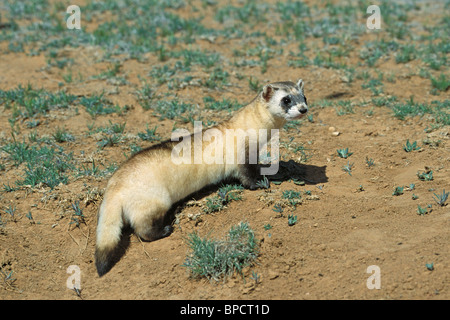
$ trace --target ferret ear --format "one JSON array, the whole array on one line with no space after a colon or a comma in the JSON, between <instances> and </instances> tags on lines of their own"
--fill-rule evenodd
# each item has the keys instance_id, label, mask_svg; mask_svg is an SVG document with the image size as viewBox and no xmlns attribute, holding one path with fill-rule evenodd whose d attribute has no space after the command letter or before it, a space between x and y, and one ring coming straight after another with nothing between
<instances>
[{"instance_id":1,"label":"ferret ear","mask_svg":"<svg viewBox=\"0 0 450 320\"><path fill-rule=\"evenodd\" d=\"M273 95L275 90L274 89L271 84L268 84L263 87L262 95L263 99L267 102L269 102Z\"/></svg>"},{"instance_id":2,"label":"ferret ear","mask_svg":"<svg viewBox=\"0 0 450 320\"><path fill-rule=\"evenodd\" d=\"M297 82L297 87L302 91L303 91L304 85L304 83L302 79L299 79Z\"/></svg>"}]
</instances>

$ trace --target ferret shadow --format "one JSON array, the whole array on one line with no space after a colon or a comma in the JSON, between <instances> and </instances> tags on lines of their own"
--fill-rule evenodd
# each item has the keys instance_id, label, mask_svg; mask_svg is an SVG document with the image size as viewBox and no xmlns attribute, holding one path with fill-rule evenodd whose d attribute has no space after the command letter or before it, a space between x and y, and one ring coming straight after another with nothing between
<instances>
[{"instance_id":1,"label":"ferret shadow","mask_svg":"<svg viewBox=\"0 0 450 320\"><path fill-rule=\"evenodd\" d=\"M315 185L327 182L328 178L326 175L326 166L317 166L297 163L293 160L286 161L279 161L279 169L275 175L266 176L270 182L281 182L292 181L297 184ZM240 183L236 180L226 180L219 184L208 186L195 193L190 195L184 199L179 201L172 206L165 215L163 225L173 225L177 214L190 199L198 200L217 192L219 187L228 183ZM111 268L124 256L131 242L131 238L133 235L133 229L129 226L124 226L120 242L114 254L114 258L111 265ZM273 187L273 183L270 186ZM142 240L144 242L148 241Z\"/></svg>"},{"instance_id":2,"label":"ferret shadow","mask_svg":"<svg viewBox=\"0 0 450 320\"><path fill-rule=\"evenodd\" d=\"M304 182L305 185L314 185L323 183L328 182L328 178L326 175L326 166L319 166L303 164L298 163L293 160L286 161L279 161L279 167L278 172L274 175L267 176L269 181L278 182L283 182L292 180L296 183L300 183Z\"/></svg>"}]
</instances>

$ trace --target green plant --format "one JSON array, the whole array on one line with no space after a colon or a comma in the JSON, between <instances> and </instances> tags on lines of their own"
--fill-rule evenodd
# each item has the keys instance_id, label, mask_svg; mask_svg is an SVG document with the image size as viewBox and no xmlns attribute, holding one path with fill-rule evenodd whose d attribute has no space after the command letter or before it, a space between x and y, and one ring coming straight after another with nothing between
<instances>
[{"instance_id":1,"label":"green plant","mask_svg":"<svg viewBox=\"0 0 450 320\"><path fill-rule=\"evenodd\" d=\"M10 215L11 219L13 222L17 222L16 207L11 205L9 205L4 211L5 213Z\"/></svg>"},{"instance_id":2,"label":"green plant","mask_svg":"<svg viewBox=\"0 0 450 320\"><path fill-rule=\"evenodd\" d=\"M120 112L121 108L118 106L113 104L108 100L103 97L104 93L98 95L94 95L90 97L85 97L85 96L80 99L80 104L84 106L89 114L94 118L99 115L110 114L116 112Z\"/></svg>"},{"instance_id":3,"label":"green plant","mask_svg":"<svg viewBox=\"0 0 450 320\"><path fill-rule=\"evenodd\" d=\"M423 172L418 172L417 175L420 180L425 181L429 181L433 180L433 171L431 170Z\"/></svg>"},{"instance_id":4,"label":"green plant","mask_svg":"<svg viewBox=\"0 0 450 320\"><path fill-rule=\"evenodd\" d=\"M397 196L402 195L404 190L404 187L400 187L398 186L394 188L394 191L392 195Z\"/></svg>"},{"instance_id":5,"label":"green plant","mask_svg":"<svg viewBox=\"0 0 450 320\"><path fill-rule=\"evenodd\" d=\"M417 212L419 215L423 215L427 213L427 208L423 208L419 206L421 205L418 205Z\"/></svg>"},{"instance_id":6,"label":"green plant","mask_svg":"<svg viewBox=\"0 0 450 320\"><path fill-rule=\"evenodd\" d=\"M412 45L406 45L401 47L399 53L398 51L396 55L395 58L396 63L406 63L416 58L416 50L415 46L411 44Z\"/></svg>"},{"instance_id":7,"label":"green plant","mask_svg":"<svg viewBox=\"0 0 450 320\"><path fill-rule=\"evenodd\" d=\"M442 194L438 194L434 193L434 197L433 198L438 205L441 206L445 206L447 200L450 193L450 192L445 193L445 189L443 189Z\"/></svg>"},{"instance_id":8,"label":"green plant","mask_svg":"<svg viewBox=\"0 0 450 320\"><path fill-rule=\"evenodd\" d=\"M16 289L14 283L16 280L13 276L14 271L11 270L8 274L7 274L1 270L1 268L0 267L0 272L1 272L4 278L3 277L3 282L5 283L8 288L12 289Z\"/></svg>"},{"instance_id":9,"label":"green plant","mask_svg":"<svg viewBox=\"0 0 450 320\"><path fill-rule=\"evenodd\" d=\"M275 204L273 209L272 209L273 211L281 214L284 210L282 206L278 204Z\"/></svg>"},{"instance_id":10,"label":"green plant","mask_svg":"<svg viewBox=\"0 0 450 320\"><path fill-rule=\"evenodd\" d=\"M20 117L25 118L32 118L38 115L45 115L49 111L53 109L63 108L65 109L77 100L76 96L68 94L62 90L55 93L48 92L43 89L35 89L29 84L25 87L19 86L15 89L8 90L6 91L0 90L0 104L5 104L5 107L9 109L13 106L12 118L10 118L10 122L15 122L16 118Z\"/></svg>"},{"instance_id":11,"label":"green plant","mask_svg":"<svg viewBox=\"0 0 450 320\"><path fill-rule=\"evenodd\" d=\"M179 117L187 111L193 109L194 107L192 104L181 102L177 99L169 101L165 100L157 101L153 106L152 104L152 109L160 116L159 118L160 120L169 119L174 119Z\"/></svg>"},{"instance_id":12,"label":"green plant","mask_svg":"<svg viewBox=\"0 0 450 320\"><path fill-rule=\"evenodd\" d=\"M253 79L253 77L251 77L248 79L248 83L251 90L255 92L259 92L261 85L258 79Z\"/></svg>"},{"instance_id":13,"label":"green plant","mask_svg":"<svg viewBox=\"0 0 450 320\"><path fill-rule=\"evenodd\" d=\"M349 162L348 160L348 162L344 167L343 165L342 170L346 172L351 176L352 176L352 171L354 164Z\"/></svg>"},{"instance_id":14,"label":"green plant","mask_svg":"<svg viewBox=\"0 0 450 320\"><path fill-rule=\"evenodd\" d=\"M232 201L237 201L242 199L241 193L244 188L240 185L233 184L230 184L223 186L218 190L217 195L215 195L206 199L206 204L203 210L206 214L217 212L222 210L226 205Z\"/></svg>"},{"instance_id":15,"label":"green plant","mask_svg":"<svg viewBox=\"0 0 450 320\"><path fill-rule=\"evenodd\" d=\"M364 89L369 89L371 90L373 95L376 96L380 95L380 93L383 93L383 85L380 79L370 79L370 80L362 84L361 87Z\"/></svg>"},{"instance_id":16,"label":"green plant","mask_svg":"<svg viewBox=\"0 0 450 320\"><path fill-rule=\"evenodd\" d=\"M350 152L349 154L349 149L347 148L343 149L337 149L337 153L339 157L346 159L354 153Z\"/></svg>"},{"instance_id":17,"label":"green plant","mask_svg":"<svg viewBox=\"0 0 450 320\"><path fill-rule=\"evenodd\" d=\"M226 238L222 240L217 240L205 238L201 238L197 233L192 233L188 235L187 242L191 251L186 258L183 266L188 268L191 273L194 277L205 277L211 280L219 281L222 277L224 279L236 272L242 274L243 268L250 266L255 262L258 256L258 244L253 231L247 223L242 222L237 225L232 227L229 231Z\"/></svg>"},{"instance_id":18,"label":"green plant","mask_svg":"<svg viewBox=\"0 0 450 320\"><path fill-rule=\"evenodd\" d=\"M255 284L258 284L260 281L260 276L254 271L252 271L252 273L250 277L250 279L251 279L255 281Z\"/></svg>"},{"instance_id":19,"label":"green plant","mask_svg":"<svg viewBox=\"0 0 450 320\"><path fill-rule=\"evenodd\" d=\"M67 129L63 128L57 128L55 132L52 135L56 142L63 143L61 142L66 142L75 140L74 136L67 131Z\"/></svg>"},{"instance_id":20,"label":"green plant","mask_svg":"<svg viewBox=\"0 0 450 320\"><path fill-rule=\"evenodd\" d=\"M39 147L35 145L29 145L24 142L18 143L13 135L14 139L14 142L7 144L0 149L10 155L8 156L13 162L16 167L25 162L25 174L23 180L16 181L16 185L28 185L32 187L42 183L52 189L59 184L62 183L66 184L68 181L68 177L67 173L73 166L72 162L73 158L72 153L66 154L61 147L57 147L57 148L45 146Z\"/></svg>"},{"instance_id":21,"label":"green plant","mask_svg":"<svg viewBox=\"0 0 450 320\"><path fill-rule=\"evenodd\" d=\"M3 188L4 192L12 192L18 189L15 189L17 188L12 187L8 184L3 183Z\"/></svg>"},{"instance_id":22,"label":"green plant","mask_svg":"<svg viewBox=\"0 0 450 320\"><path fill-rule=\"evenodd\" d=\"M144 83L143 87L137 91L136 92L139 104L141 105L144 110L148 110L151 108L151 104L155 94L154 90L148 83Z\"/></svg>"},{"instance_id":23,"label":"green plant","mask_svg":"<svg viewBox=\"0 0 450 320\"><path fill-rule=\"evenodd\" d=\"M97 165L96 164L94 159L93 158L91 167L88 166L84 164L81 164L81 166L77 171L77 176L95 176L93 177L101 176L101 171L99 166Z\"/></svg>"},{"instance_id":24,"label":"green plant","mask_svg":"<svg viewBox=\"0 0 450 320\"><path fill-rule=\"evenodd\" d=\"M440 91L447 91L447 90L450 86L450 79L447 79L446 75L444 74L440 74L439 78L435 79L437 78L432 77L430 78L432 86Z\"/></svg>"},{"instance_id":25,"label":"green plant","mask_svg":"<svg viewBox=\"0 0 450 320\"><path fill-rule=\"evenodd\" d=\"M297 222L297 216L295 215L296 216L292 215L288 215L288 225L291 226L295 225Z\"/></svg>"},{"instance_id":26,"label":"green plant","mask_svg":"<svg viewBox=\"0 0 450 320\"><path fill-rule=\"evenodd\" d=\"M151 141L149 142L158 141L162 138L156 134L156 130L158 127L159 126L155 126L153 129L149 129L149 126L147 125L146 133L145 131L144 133L140 132L136 135L141 139L145 141Z\"/></svg>"},{"instance_id":27,"label":"green plant","mask_svg":"<svg viewBox=\"0 0 450 320\"><path fill-rule=\"evenodd\" d=\"M406 143L407 144L403 146L403 149L407 152L411 152L415 150L419 150L421 148L417 146L417 141L415 141L411 144L409 140L409 138Z\"/></svg>"},{"instance_id":28,"label":"green plant","mask_svg":"<svg viewBox=\"0 0 450 320\"><path fill-rule=\"evenodd\" d=\"M369 158L366 156L365 160L368 167L370 168L374 166L375 164L373 159L371 158Z\"/></svg>"},{"instance_id":29,"label":"green plant","mask_svg":"<svg viewBox=\"0 0 450 320\"><path fill-rule=\"evenodd\" d=\"M71 218L71 222L68 224L75 224L77 228L82 223L86 224L82 209L79 206L79 201L75 201L75 202L71 204L72 208L74 212Z\"/></svg>"},{"instance_id":30,"label":"green plant","mask_svg":"<svg viewBox=\"0 0 450 320\"><path fill-rule=\"evenodd\" d=\"M222 99L222 101L217 101L213 98L209 96L203 98L203 100L207 109L220 111L225 110L229 111L229 112L237 110L243 107L243 105L237 102L239 101L236 100L232 100L225 98Z\"/></svg>"},{"instance_id":31,"label":"green plant","mask_svg":"<svg viewBox=\"0 0 450 320\"><path fill-rule=\"evenodd\" d=\"M262 180L258 181L257 182L256 184L259 188L266 189L270 188L270 182L266 176L264 176Z\"/></svg>"},{"instance_id":32,"label":"green plant","mask_svg":"<svg viewBox=\"0 0 450 320\"><path fill-rule=\"evenodd\" d=\"M389 104L394 112L394 116L403 121L407 116L414 116L423 115L427 113L433 113L433 108L429 105L423 103L419 103L415 102L413 96L411 96L410 99L401 104L401 102Z\"/></svg>"},{"instance_id":33,"label":"green plant","mask_svg":"<svg viewBox=\"0 0 450 320\"><path fill-rule=\"evenodd\" d=\"M341 100L337 102L335 108L336 114L339 116L350 114L354 114L355 113L351 101L347 100Z\"/></svg>"},{"instance_id":34,"label":"green plant","mask_svg":"<svg viewBox=\"0 0 450 320\"><path fill-rule=\"evenodd\" d=\"M285 190L284 192L283 190L282 196L283 198L288 200L290 205L294 207L295 208L297 204L301 203L301 197L300 192L299 192L292 190Z\"/></svg>"},{"instance_id":35,"label":"green plant","mask_svg":"<svg viewBox=\"0 0 450 320\"><path fill-rule=\"evenodd\" d=\"M126 123L121 123L123 124L118 123L114 123L114 125L109 119L109 122L110 126L105 128L104 132L110 134L112 133L121 134L123 133L126 125Z\"/></svg>"},{"instance_id":36,"label":"green plant","mask_svg":"<svg viewBox=\"0 0 450 320\"><path fill-rule=\"evenodd\" d=\"M220 67L216 67L211 73L210 71L209 77L201 82L204 86L210 89L220 89L229 84L228 82L229 74L229 73L225 71Z\"/></svg>"},{"instance_id":37,"label":"green plant","mask_svg":"<svg viewBox=\"0 0 450 320\"><path fill-rule=\"evenodd\" d=\"M104 134L102 139L98 142L97 143L97 144L101 150L102 149L108 146L113 146L121 142L123 138L121 134L112 134L108 135Z\"/></svg>"}]
</instances>

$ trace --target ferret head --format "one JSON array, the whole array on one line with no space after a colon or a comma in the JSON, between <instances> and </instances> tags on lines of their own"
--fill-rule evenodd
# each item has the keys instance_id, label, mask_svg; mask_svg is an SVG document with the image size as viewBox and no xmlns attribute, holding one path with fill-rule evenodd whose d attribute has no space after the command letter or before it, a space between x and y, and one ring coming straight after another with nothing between
<instances>
[{"instance_id":1,"label":"ferret head","mask_svg":"<svg viewBox=\"0 0 450 320\"><path fill-rule=\"evenodd\" d=\"M304 84L303 80L299 79L296 83L289 81L272 83L265 85L261 94L262 99L266 103L271 114L276 117L282 118L288 121L300 119L308 112L307 100L303 92Z\"/></svg>"}]
</instances>

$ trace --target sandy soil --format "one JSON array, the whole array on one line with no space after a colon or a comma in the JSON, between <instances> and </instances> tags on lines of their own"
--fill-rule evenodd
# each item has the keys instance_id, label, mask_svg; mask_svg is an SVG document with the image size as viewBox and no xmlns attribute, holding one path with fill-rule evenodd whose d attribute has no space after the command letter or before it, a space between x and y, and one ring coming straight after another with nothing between
<instances>
[{"instance_id":1,"label":"sandy soil","mask_svg":"<svg viewBox=\"0 0 450 320\"><path fill-rule=\"evenodd\" d=\"M282 147L281 185L272 183L270 190L242 191L243 200L232 202L223 210L214 214L203 214L198 221L190 217L202 211L202 201L218 192L214 185L195 197L197 205L180 204L173 235L154 242L142 242L133 233L124 235L129 239L126 252L109 273L99 279L94 266L94 253L97 213L109 175L70 177L68 184L61 184L52 190L45 186L19 187L14 192L0 192L0 207L3 224L0 229L0 299L364 299L450 299L449 276L450 253L449 238L450 216L449 206L437 206L432 195L449 189L450 135L448 125L427 131L431 124L427 116L396 119L389 107L376 107L357 78L350 85L339 70L311 65L294 69L286 64L289 49L282 56L270 60L266 72L262 75L258 67L229 70L230 74L239 71L245 78L230 77L232 85L220 90L213 90L200 86L186 86L175 93L181 100L197 104L202 109L204 96L234 99L245 105L256 95L248 86L248 77L253 76L261 82L303 78L313 121L304 120L296 126L281 131L281 143L294 143L305 147L310 158L303 162L298 153ZM82 96L103 92L107 98L120 106L130 106L126 112L99 116L93 119L79 103L36 116L40 123L36 128L28 128L23 119L16 122L16 140L27 141L30 133L36 131L40 137L51 137L57 127L65 128L75 137L73 141L54 143L63 147L66 153L72 152L77 163L105 165L123 163L132 143L145 147L154 144L137 139L137 133L158 125L157 133L163 138L169 138L175 120L161 120L150 110L144 111L135 94L154 65L162 65L153 54L146 54L146 61L121 59L120 75L126 75L127 84L92 78L112 65L102 59L102 51L95 47L64 47L57 54L74 60L73 83L64 83L63 76L68 70L48 67L46 56L2 51L0 55L0 86L3 91L27 84L53 92L64 89L71 94ZM189 251L186 236L195 231L204 236L223 237L231 226L242 221L248 222L259 239L260 254L257 264L244 270L244 277L238 275L219 283L193 278L183 264ZM431 93L430 81L419 76L420 63L398 64L392 58L378 63L377 70L396 75L395 82L384 81L384 96L395 96L401 101L414 97L415 101L425 103L448 98L448 90L437 97ZM110 123L126 123L123 141L115 145L98 148L99 134L90 134L88 126L94 123L97 128ZM1 183L12 185L24 174L25 164L16 167L4 151L0 159L4 167L0 172ZM302 203L294 209L287 206L281 215L273 210L285 189L302 192ZM13 110L0 105L0 141L3 146L12 141L10 120ZM232 60L231 42L219 39L214 43L198 39L197 47L218 52ZM81 269L81 294L67 288L68 269L73 264ZM368 289L368 266L379 266L381 289ZM354 113L337 116L337 101L351 100ZM73 205L78 200L85 219L78 227L73 222ZM402 148L407 139L418 142L420 150L406 153ZM228 114L204 111L203 117L221 122ZM420 181L416 173L428 169L433 171L433 181ZM336 149L348 148L353 154L347 159L338 158ZM286 222L289 214L297 215L299 221L291 227ZM427 214L419 215L416 208L433 204ZM346 60L357 66L357 49ZM10 206L17 208L14 220L5 212ZM392 193L397 186L405 187L403 194L396 196ZM349 162L353 164L351 175L341 169ZM306 182L298 186L291 179L294 175ZM170 91L164 84L157 89L159 94ZM319 101L330 100L331 106L321 107ZM199 76L206 74L201 68L192 67ZM367 166L366 158L373 159L374 167ZM358 42L375 38L369 33ZM264 228L268 223L273 227L269 231ZM256 272L260 281L251 279Z\"/></svg>"}]
</instances>

